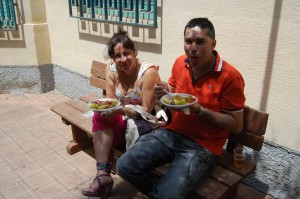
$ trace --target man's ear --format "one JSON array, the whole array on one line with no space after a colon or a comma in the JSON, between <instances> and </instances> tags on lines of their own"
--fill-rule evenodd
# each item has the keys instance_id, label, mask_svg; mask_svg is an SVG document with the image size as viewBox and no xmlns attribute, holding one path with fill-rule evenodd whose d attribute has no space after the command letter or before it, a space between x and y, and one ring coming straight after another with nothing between
<instances>
[{"instance_id":1,"label":"man's ear","mask_svg":"<svg viewBox=\"0 0 300 199\"><path fill-rule=\"evenodd\" d=\"M216 42L218 41L214 40L212 46L213 44L212 48L213 46L213 50L214 50L216 46Z\"/></svg>"},{"instance_id":2,"label":"man's ear","mask_svg":"<svg viewBox=\"0 0 300 199\"><path fill-rule=\"evenodd\" d=\"M136 50L134 52L136 58L138 54L138 51Z\"/></svg>"}]
</instances>

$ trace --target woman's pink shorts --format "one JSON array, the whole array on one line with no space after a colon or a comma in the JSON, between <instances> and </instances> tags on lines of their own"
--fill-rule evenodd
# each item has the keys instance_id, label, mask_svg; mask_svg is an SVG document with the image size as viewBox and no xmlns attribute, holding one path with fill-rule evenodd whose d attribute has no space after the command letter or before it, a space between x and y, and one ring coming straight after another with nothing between
<instances>
[{"instance_id":1,"label":"woman's pink shorts","mask_svg":"<svg viewBox=\"0 0 300 199\"><path fill-rule=\"evenodd\" d=\"M118 114L114 115L114 117L110 119L108 119L104 117L99 113L95 112L93 118L92 122L93 124L92 128L92 132L94 132L102 130L111 128L113 130L114 136L113 147L117 146L124 143L125 141L126 122L121 114Z\"/></svg>"}]
</instances>

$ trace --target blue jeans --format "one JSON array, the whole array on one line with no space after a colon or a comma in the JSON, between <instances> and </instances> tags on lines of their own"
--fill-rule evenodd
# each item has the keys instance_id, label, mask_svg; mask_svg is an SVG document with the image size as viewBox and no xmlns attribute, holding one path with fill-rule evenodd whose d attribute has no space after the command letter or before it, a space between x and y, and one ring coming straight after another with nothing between
<instances>
[{"instance_id":1,"label":"blue jeans","mask_svg":"<svg viewBox=\"0 0 300 199\"><path fill-rule=\"evenodd\" d=\"M177 133L175 133L164 128L161 128L139 138L137 142L126 152L118 160L116 165L118 174L136 187L141 191L147 194L150 198L169 199L183 199L189 197L198 186L207 179L212 171L215 167L217 162L218 156L209 151L193 141ZM159 166L170 162L170 167L166 174L161 178L150 171Z\"/></svg>"}]
</instances>

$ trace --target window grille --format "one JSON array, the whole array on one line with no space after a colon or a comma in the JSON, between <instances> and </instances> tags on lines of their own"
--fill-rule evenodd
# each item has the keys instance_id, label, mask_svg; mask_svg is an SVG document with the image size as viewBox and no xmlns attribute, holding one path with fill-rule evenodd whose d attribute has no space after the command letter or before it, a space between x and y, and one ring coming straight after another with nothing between
<instances>
[{"instance_id":1,"label":"window grille","mask_svg":"<svg viewBox=\"0 0 300 199\"><path fill-rule=\"evenodd\" d=\"M12 1L14 0L0 0L0 30L16 30L17 28L16 18L14 6L17 5Z\"/></svg>"},{"instance_id":2,"label":"window grille","mask_svg":"<svg viewBox=\"0 0 300 199\"><path fill-rule=\"evenodd\" d=\"M157 27L157 0L69 0L69 12L71 17L79 18L86 20L97 20L95 21L114 23L132 25L148 27Z\"/></svg>"}]
</instances>

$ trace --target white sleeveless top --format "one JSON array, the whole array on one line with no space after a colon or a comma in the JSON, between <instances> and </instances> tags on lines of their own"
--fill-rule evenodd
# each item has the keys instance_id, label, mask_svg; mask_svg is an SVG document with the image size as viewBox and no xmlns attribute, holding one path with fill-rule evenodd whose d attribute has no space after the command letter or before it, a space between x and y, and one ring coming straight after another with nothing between
<instances>
[{"instance_id":1,"label":"white sleeveless top","mask_svg":"<svg viewBox=\"0 0 300 199\"><path fill-rule=\"evenodd\" d=\"M123 105L130 104L137 105L141 105L142 101L141 94L141 87L139 86L132 92L128 93L126 96L122 94L116 86L115 89L115 93L117 97L121 102ZM144 74L149 68L153 67L158 70L160 68L157 66L147 62L143 62L141 65L141 66L138 73L137 81L138 83ZM115 64L111 64L110 66L110 70L114 73L116 72L116 68Z\"/></svg>"}]
</instances>

